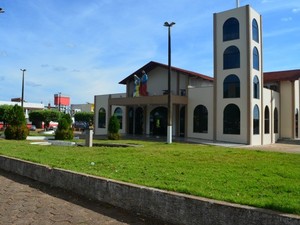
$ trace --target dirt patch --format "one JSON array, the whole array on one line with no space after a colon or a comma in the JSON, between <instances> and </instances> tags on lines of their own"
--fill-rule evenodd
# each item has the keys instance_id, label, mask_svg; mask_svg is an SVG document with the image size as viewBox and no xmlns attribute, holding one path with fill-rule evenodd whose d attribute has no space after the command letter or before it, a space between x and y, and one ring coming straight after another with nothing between
<instances>
[{"instance_id":1,"label":"dirt patch","mask_svg":"<svg viewBox=\"0 0 300 225\"><path fill-rule=\"evenodd\" d=\"M300 145L296 144L290 144L280 143L277 143L273 144L257 146L243 146L240 148L245 148L253 150L260 150L265 151L280 152L287 153L300 154Z\"/></svg>"}]
</instances>

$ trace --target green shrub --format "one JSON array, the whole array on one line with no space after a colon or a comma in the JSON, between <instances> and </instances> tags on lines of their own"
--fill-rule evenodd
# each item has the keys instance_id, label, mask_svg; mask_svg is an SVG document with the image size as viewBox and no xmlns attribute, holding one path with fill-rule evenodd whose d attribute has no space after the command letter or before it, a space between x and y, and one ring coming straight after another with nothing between
<instances>
[{"instance_id":1,"label":"green shrub","mask_svg":"<svg viewBox=\"0 0 300 225\"><path fill-rule=\"evenodd\" d=\"M25 140L27 137L29 133L29 130L25 124L17 126L18 125L9 126L5 129L4 134L5 134L5 138L11 140Z\"/></svg>"},{"instance_id":2,"label":"green shrub","mask_svg":"<svg viewBox=\"0 0 300 225\"><path fill-rule=\"evenodd\" d=\"M108 139L112 140L116 140L120 139L119 128L120 130L120 123L118 119L114 114L110 119L109 121L108 130Z\"/></svg>"},{"instance_id":3,"label":"green shrub","mask_svg":"<svg viewBox=\"0 0 300 225\"><path fill-rule=\"evenodd\" d=\"M7 109L6 114L6 118L7 122L9 125L5 130L4 134L6 139L23 140L25 140L27 137L29 133L29 131L26 125L26 121L24 113L22 107L16 105L11 108Z\"/></svg>"},{"instance_id":4,"label":"green shrub","mask_svg":"<svg viewBox=\"0 0 300 225\"><path fill-rule=\"evenodd\" d=\"M58 129L55 133L55 139L58 140L69 140L73 139L73 132L71 128L69 129L64 129L60 130Z\"/></svg>"},{"instance_id":5,"label":"green shrub","mask_svg":"<svg viewBox=\"0 0 300 225\"><path fill-rule=\"evenodd\" d=\"M58 127L55 133L55 139L58 140L69 140L73 139L73 131L71 127L72 119L71 121L70 115L66 114L62 116L62 117L59 121Z\"/></svg>"},{"instance_id":6,"label":"green shrub","mask_svg":"<svg viewBox=\"0 0 300 225\"><path fill-rule=\"evenodd\" d=\"M59 121L59 123L57 129L60 130L68 130L66 129L70 128L70 124L68 122L65 118L61 118Z\"/></svg>"}]
</instances>

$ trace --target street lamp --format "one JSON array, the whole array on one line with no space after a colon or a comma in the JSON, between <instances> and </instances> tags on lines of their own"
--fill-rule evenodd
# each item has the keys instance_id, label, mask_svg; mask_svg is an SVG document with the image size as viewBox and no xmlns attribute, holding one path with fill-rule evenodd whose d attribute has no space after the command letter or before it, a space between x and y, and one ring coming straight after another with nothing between
<instances>
[{"instance_id":1,"label":"street lamp","mask_svg":"<svg viewBox=\"0 0 300 225\"><path fill-rule=\"evenodd\" d=\"M22 72L22 90L21 105L21 106L23 110L24 96L24 74L26 70L27 69L20 69Z\"/></svg>"},{"instance_id":2,"label":"street lamp","mask_svg":"<svg viewBox=\"0 0 300 225\"><path fill-rule=\"evenodd\" d=\"M61 110L61 92L57 93L59 94L58 97L58 102L59 108L58 106L59 113Z\"/></svg>"},{"instance_id":3,"label":"street lamp","mask_svg":"<svg viewBox=\"0 0 300 225\"><path fill-rule=\"evenodd\" d=\"M171 36L170 32L171 30L170 28L176 23L172 22L170 23L166 22L165 21L164 26L168 27L168 116L167 135L167 142L168 144L172 143L172 110L171 93Z\"/></svg>"}]
</instances>

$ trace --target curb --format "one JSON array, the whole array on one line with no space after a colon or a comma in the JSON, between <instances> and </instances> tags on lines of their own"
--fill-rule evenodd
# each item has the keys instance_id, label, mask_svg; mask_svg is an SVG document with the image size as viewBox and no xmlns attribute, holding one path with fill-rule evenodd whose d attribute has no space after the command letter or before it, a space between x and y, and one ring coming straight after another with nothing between
<instances>
[{"instance_id":1,"label":"curb","mask_svg":"<svg viewBox=\"0 0 300 225\"><path fill-rule=\"evenodd\" d=\"M137 213L148 217L152 217L169 223L187 225L198 225L200 224L211 225L300 225L300 216L281 213L269 210L218 201L166 191L146 187L94 176L74 172L61 169L52 168L42 165L4 156L0 156L0 169L15 173L38 181L52 186L62 188L90 199L99 201Z\"/></svg>"}]
</instances>

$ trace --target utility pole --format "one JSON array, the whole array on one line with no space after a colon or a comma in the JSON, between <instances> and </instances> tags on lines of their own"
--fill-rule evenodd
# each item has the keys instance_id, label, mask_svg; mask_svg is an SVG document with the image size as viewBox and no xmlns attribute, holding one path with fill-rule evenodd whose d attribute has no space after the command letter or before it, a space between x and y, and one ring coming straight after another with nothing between
<instances>
[{"instance_id":1,"label":"utility pole","mask_svg":"<svg viewBox=\"0 0 300 225\"><path fill-rule=\"evenodd\" d=\"M23 110L24 98L24 74L26 70L27 69L20 69L22 72L22 91L21 102L21 106Z\"/></svg>"},{"instance_id":2,"label":"utility pole","mask_svg":"<svg viewBox=\"0 0 300 225\"><path fill-rule=\"evenodd\" d=\"M171 27L176 24L173 22L170 23L166 22L165 21L164 26L168 27L168 116L167 135L167 143L170 144L172 143L172 114L173 114L172 110L171 91Z\"/></svg>"}]
</instances>

